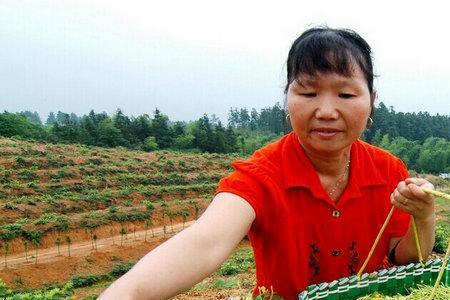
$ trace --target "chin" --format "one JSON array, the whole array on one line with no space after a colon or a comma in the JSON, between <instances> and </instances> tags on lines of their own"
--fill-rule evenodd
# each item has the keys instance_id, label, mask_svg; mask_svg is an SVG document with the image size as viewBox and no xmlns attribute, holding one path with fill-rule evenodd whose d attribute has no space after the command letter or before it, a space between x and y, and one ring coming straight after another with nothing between
<instances>
[{"instance_id":1,"label":"chin","mask_svg":"<svg viewBox=\"0 0 450 300\"><path fill-rule=\"evenodd\" d=\"M309 144L305 144L303 145L304 149L306 147L309 152L325 155L329 154L338 153L344 150L350 146L352 144L344 143L313 143Z\"/></svg>"}]
</instances>

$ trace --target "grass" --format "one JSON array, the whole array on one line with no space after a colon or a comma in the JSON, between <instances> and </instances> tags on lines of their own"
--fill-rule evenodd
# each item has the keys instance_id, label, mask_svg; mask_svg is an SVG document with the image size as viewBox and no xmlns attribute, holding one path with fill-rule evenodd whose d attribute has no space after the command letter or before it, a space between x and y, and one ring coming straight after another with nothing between
<instances>
[{"instance_id":1,"label":"grass","mask_svg":"<svg viewBox=\"0 0 450 300\"><path fill-rule=\"evenodd\" d=\"M375 293L362 297L358 298L358 300L384 299L387 300L427 300L432 292L433 287L429 286L420 286L419 288L411 290L410 294L405 296L401 295L391 296L385 296L379 293ZM450 287L440 285L438 288L433 300L446 300L450 299Z\"/></svg>"},{"instance_id":2,"label":"grass","mask_svg":"<svg viewBox=\"0 0 450 300\"><path fill-rule=\"evenodd\" d=\"M255 267L253 253L250 249L246 248L242 248L235 251L231 257L229 257L227 261L221 266L217 272L219 275L228 276L247 272L251 269Z\"/></svg>"}]
</instances>

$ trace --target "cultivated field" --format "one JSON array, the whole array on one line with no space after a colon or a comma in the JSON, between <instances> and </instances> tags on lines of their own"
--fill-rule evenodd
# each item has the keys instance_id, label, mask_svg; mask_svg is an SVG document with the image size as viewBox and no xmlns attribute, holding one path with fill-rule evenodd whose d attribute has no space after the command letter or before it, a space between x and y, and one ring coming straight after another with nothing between
<instances>
[{"instance_id":1,"label":"cultivated field","mask_svg":"<svg viewBox=\"0 0 450 300\"><path fill-rule=\"evenodd\" d=\"M238 156L213 154L189 154L164 151L148 153L117 148L111 149L73 145L57 145L28 142L12 139L0 138L0 240L3 255L0 270L0 297L15 291L30 291L36 294L42 293L46 299L59 299L70 295L77 299L93 299L115 279L129 269L131 265L150 250L198 218L209 202L219 179L231 172L230 162ZM216 273L175 299L226 299L231 296L248 296L255 284L253 255L248 241L244 240L225 264ZM450 204L438 199L438 231L437 250L441 252L450 236ZM450 192L450 183L433 176L428 176L441 191Z\"/></svg>"}]
</instances>

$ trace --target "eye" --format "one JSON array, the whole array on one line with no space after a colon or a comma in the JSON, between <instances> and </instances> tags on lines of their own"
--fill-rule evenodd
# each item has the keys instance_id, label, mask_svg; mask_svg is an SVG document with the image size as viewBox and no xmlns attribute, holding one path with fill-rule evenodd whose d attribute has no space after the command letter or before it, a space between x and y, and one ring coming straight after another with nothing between
<instances>
[{"instance_id":1,"label":"eye","mask_svg":"<svg viewBox=\"0 0 450 300\"><path fill-rule=\"evenodd\" d=\"M355 97L355 95L347 93L340 93L339 96L340 98L349 99Z\"/></svg>"},{"instance_id":2,"label":"eye","mask_svg":"<svg viewBox=\"0 0 450 300\"><path fill-rule=\"evenodd\" d=\"M318 95L315 93L302 93L299 95L309 98L315 97Z\"/></svg>"}]
</instances>

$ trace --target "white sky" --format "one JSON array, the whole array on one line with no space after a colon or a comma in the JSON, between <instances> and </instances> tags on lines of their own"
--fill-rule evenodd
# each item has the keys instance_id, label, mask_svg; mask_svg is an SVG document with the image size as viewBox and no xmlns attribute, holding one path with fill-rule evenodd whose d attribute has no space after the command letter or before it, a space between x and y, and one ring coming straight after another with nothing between
<instances>
[{"instance_id":1,"label":"white sky","mask_svg":"<svg viewBox=\"0 0 450 300\"><path fill-rule=\"evenodd\" d=\"M427 111L433 114L450 114L450 44L449 40L450 18L443 1L387 1L185 1L44 1L0 0L0 110L14 111L29 110L39 112L44 122L49 111L74 112L79 115L87 114L90 109L112 113L119 107L128 115L151 114L156 106L172 120L190 120L198 118L205 113L218 115L225 121L230 107L263 108L284 100L285 62L290 45L301 32L313 25L327 24L332 27L347 27L355 30L366 39L373 48L376 73L381 76L375 81L380 101L393 106L396 111Z\"/></svg>"}]
</instances>

